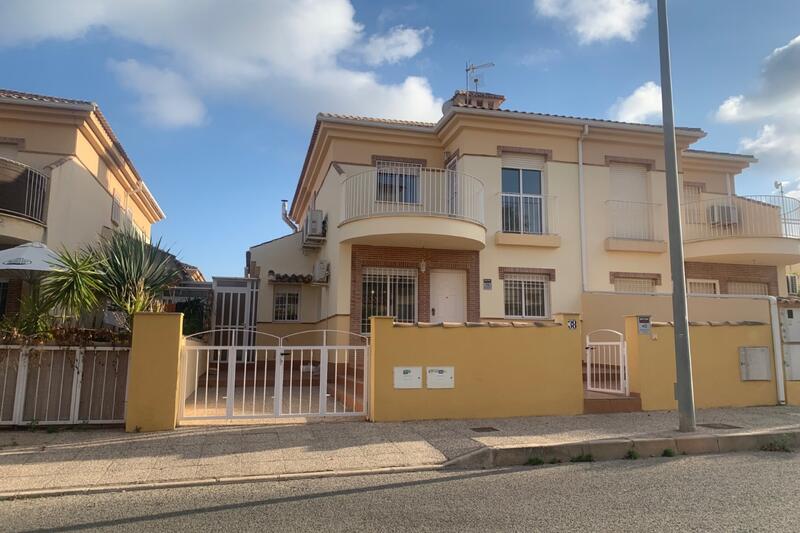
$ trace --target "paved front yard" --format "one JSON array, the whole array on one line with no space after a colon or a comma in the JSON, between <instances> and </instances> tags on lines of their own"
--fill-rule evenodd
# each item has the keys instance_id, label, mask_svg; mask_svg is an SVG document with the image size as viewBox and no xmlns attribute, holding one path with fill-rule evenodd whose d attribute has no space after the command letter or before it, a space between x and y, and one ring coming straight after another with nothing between
<instances>
[{"instance_id":1,"label":"paved front yard","mask_svg":"<svg viewBox=\"0 0 800 533\"><path fill-rule=\"evenodd\" d=\"M0 430L0 494L39 489L158 482L258 475L373 469L387 467L420 467L436 465L484 446L553 444L610 438L676 434L677 414L673 412L659 412L561 417L539 417L462 421L442 421L375 424L351 420L293 425L209 426L181 428L173 432L128 435L119 429L81 428L50 433L45 430ZM738 427L727 430L699 428L701 432L741 432L800 428L800 407L764 407L754 408L703 410L698 413L698 423L721 423ZM477 432L472 428L492 428L498 431Z\"/></svg>"}]
</instances>

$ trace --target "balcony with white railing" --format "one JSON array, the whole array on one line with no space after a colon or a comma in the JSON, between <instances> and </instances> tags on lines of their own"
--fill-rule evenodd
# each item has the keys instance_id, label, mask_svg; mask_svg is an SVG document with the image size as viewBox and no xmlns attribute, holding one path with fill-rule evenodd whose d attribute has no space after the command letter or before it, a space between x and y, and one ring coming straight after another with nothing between
<instances>
[{"instance_id":1,"label":"balcony with white railing","mask_svg":"<svg viewBox=\"0 0 800 533\"><path fill-rule=\"evenodd\" d=\"M681 205L685 254L687 258L714 260L739 259L745 261L754 260L795 262L800 259L800 201L792 197L772 195L740 196L704 193L700 200L686 203Z\"/></svg>"},{"instance_id":2,"label":"balcony with white railing","mask_svg":"<svg viewBox=\"0 0 800 533\"><path fill-rule=\"evenodd\" d=\"M385 169L372 168L345 179L342 186L342 219L339 225L342 232L342 240L356 243L424 247L440 247L460 249L481 249L485 246L484 185L480 179L457 171L443 169L412 167L393 167Z\"/></svg>"},{"instance_id":3,"label":"balcony with white railing","mask_svg":"<svg viewBox=\"0 0 800 533\"><path fill-rule=\"evenodd\" d=\"M561 242L558 232L558 208L557 197L545 195L518 193L502 193L500 197L501 201L501 231L496 234L495 243L503 245L518 245L552 247L559 247Z\"/></svg>"},{"instance_id":4,"label":"balcony with white railing","mask_svg":"<svg viewBox=\"0 0 800 533\"><path fill-rule=\"evenodd\" d=\"M605 204L609 228L605 246L608 251L636 251L650 253L664 253L667 248L664 238L664 228L665 222L661 204L655 203L639 202L616 200L608 200Z\"/></svg>"},{"instance_id":5,"label":"balcony with white railing","mask_svg":"<svg viewBox=\"0 0 800 533\"><path fill-rule=\"evenodd\" d=\"M46 219L47 198L49 185L47 176L19 162L4 158L0 158L0 217L4 217L4 222L0 227L0 243L13 243L21 241L41 240ZM6 218L2 215L12 215Z\"/></svg>"}]
</instances>

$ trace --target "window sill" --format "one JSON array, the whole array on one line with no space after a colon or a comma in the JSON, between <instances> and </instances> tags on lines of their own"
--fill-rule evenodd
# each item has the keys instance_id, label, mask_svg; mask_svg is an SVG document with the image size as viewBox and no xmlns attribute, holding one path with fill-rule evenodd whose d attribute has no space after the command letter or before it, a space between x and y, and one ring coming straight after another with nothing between
<instances>
[{"instance_id":1,"label":"window sill","mask_svg":"<svg viewBox=\"0 0 800 533\"><path fill-rule=\"evenodd\" d=\"M650 253L659 254L667 252L667 243L664 241L658 241L627 239L622 239L610 237L605 240L605 247L606 251L632 252Z\"/></svg>"},{"instance_id":2,"label":"window sill","mask_svg":"<svg viewBox=\"0 0 800 533\"><path fill-rule=\"evenodd\" d=\"M557 248L561 246L561 239L560 235L548 234L534 234L512 233L506 233L498 231L495 235L495 244L503 246L523 246L536 247Z\"/></svg>"}]
</instances>

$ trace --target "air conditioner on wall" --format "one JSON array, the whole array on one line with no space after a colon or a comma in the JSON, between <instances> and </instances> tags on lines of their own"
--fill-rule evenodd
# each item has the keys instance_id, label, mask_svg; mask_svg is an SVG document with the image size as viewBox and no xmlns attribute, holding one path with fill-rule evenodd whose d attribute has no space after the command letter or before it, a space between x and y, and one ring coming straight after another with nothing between
<instances>
[{"instance_id":1,"label":"air conditioner on wall","mask_svg":"<svg viewBox=\"0 0 800 533\"><path fill-rule=\"evenodd\" d=\"M723 226L738 224L739 222L739 212L737 206L726 204L717 204L709 206L707 212L708 220L711 225L725 225Z\"/></svg>"},{"instance_id":2,"label":"air conditioner on wall","mask_svg":"<svg viewBox=\"0 0 800 533\"><path fill-rule=\"evenodd\" d=\"M322 246L325 241L326 233L326 219L322 210L311 209L307 212L305 222L302 229L303 235L303 247L308 248L318 248Z\"/></svg>"},{"instance_id":3,"label":"air conditioner on wall","mask_svg":"<svg viewBox=\"0 0 800 533\"><path fill-rule=\"evenodd\" d=\"M314 265L312 275L312 281L315 283L327 283L329 274L329 261L325 260L317 260Z\"/></svg>"}]
</instances>

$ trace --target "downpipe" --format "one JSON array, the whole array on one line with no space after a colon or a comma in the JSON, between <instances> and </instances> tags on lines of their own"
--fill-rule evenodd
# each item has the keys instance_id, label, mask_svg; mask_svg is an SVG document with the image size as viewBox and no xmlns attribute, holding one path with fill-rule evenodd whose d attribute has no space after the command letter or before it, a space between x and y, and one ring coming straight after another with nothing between
<instances>
[{"instance_id":1,"label":"downpipe","mask_svg":"<svg viewBox=\"0 0 800 533\"><path fill-rule=\"evenodd\" d=\"M587 277L587 255L586 232L585 207L585 190L583 142L589 133L589 125L585 123L578 139L578 159L579 181L579 207L580 241L580 257L581 271L582 291L587 291L588 284Z\"/></svg>"}]
</instances>

